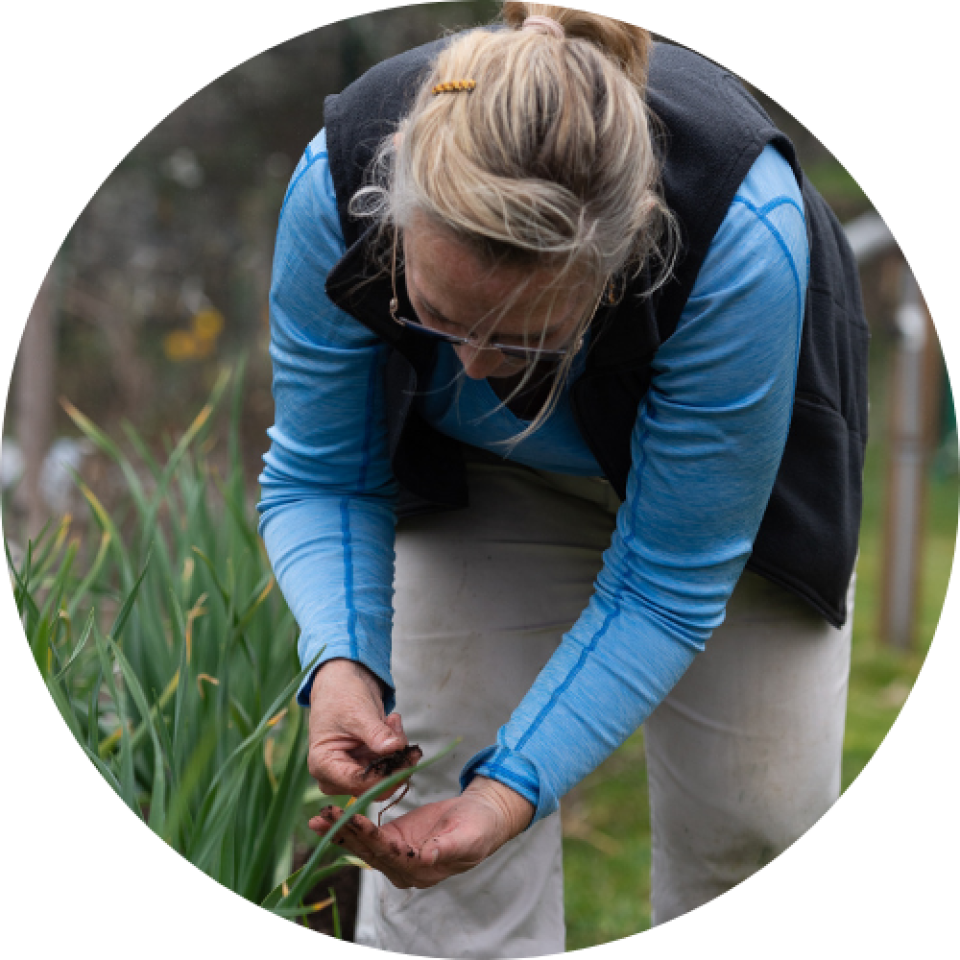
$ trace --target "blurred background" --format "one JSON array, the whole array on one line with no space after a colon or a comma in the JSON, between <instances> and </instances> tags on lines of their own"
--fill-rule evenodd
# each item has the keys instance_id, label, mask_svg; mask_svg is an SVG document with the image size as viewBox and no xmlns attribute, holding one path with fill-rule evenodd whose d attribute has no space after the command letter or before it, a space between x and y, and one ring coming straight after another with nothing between
<instances>
[{"instance_id":1,"label":"blurred background","mask_svg":"<svg viewBox=\"0 0 960 960\"><path fill-rule=\"evenodd\" d=\"M78 430L61 399L69 401L109 436L120 439L132 427L159 458L203 406L224 364L247 360L239 419L241 456L251 517L267 428L272 423L267 303L275 228L286 186L301 153L323 124L323 99L386 57L451 30L492 20L500 5L479 0L394 9L324 27L266 52L231 71L184 103L130 152L92 198L51 266L24 333L4 420L2 475L4 533L14 563L48 520L70 514L72 535L82 544L94 520L74 481L78 474L109 511L126 496L127 480L115 462ZM799 150L804 169L845 225L860 259L864 298L873 336L871 358L871 423L843 784L848 786L874 753L908 696L936 627L953 558L957 523L957 435L954 409L936 334L903 257L867 198L830 152L784 110L753 90ZM569 949L603 943L648 927L649 830L641 733L636 735L564 802ZM353 869L337 879L344 936L350 936ZM210 458L227 457L226 448L210 442ZM309 922L330 931L321 910Z\"/></svg>"}]
</instances>

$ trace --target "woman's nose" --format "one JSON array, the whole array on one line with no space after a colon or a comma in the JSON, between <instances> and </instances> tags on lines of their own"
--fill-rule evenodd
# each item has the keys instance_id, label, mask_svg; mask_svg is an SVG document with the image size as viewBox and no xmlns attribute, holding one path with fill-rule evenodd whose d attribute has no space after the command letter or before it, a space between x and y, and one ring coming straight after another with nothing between
<instances>
[{"instance_id":1,"label":"woman's nose","mask_svg":"<svg viewBox=\"0 0 960 960\"><path fill-rule=\"evenodd\" d=\"M473 379L484 379L492 373L500 364L502 360L502 356L498 350L492 349L480 349L465 343L454 348L467 376Z\"/></svg>"}]
</instances>

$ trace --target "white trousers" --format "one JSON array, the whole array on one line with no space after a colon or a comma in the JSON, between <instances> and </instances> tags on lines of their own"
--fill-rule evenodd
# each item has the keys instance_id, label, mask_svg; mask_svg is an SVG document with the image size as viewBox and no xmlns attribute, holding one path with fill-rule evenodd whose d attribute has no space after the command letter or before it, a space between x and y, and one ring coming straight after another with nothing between
<instances>
[{"instance_id":1,"label":"white trousers","mask_svg":"<svg viewBox=\"0 0 960 960\"><path fill-rule=\"evenodd\" d=\"M651 805L653 923L663 923L705 903L752 875L811 827L838 797L850 649L850 624L834 630L797 599L753 574L744 574L729 603L726 620L644 728ZM388 819L420 804L457 795L460 768L477 750L489 745L587 602L613 529L618 500L607 483L501 465L470 463L470 509L409 519L398 528L393 669L405 731L428 757L457 737L464 738L451 756L414 777L408 797L389 812ZM356 938L359 943L398 953L447 958L533 957L563 952L565 944L560 820L555 814L532 827L475 869L427 890L398 890L375 871L363 871Z\"/></svg>"}]
</instances>

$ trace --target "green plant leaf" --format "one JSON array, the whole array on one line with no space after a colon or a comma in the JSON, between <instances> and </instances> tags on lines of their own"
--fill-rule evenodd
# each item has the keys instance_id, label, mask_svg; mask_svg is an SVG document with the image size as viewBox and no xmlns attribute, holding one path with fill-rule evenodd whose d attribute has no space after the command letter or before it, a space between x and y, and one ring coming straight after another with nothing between
<instances>
[{"instance_id":1,"label":"green plant leaf","mask_svg":"<svg viewBox=\"0 0 960 960\"><path fill-rule=\"evenodd\" d=\"M203 869L202 865L208 862L213 848L219 843L237 802L242 781L242 775L255 750L261 745L276 715L292 698L295 691L306 677L322 653L322 650L315 659L287 684L257 725L253 732L238 745L219 768L202 803L196 822L197 834L187 855L192 862Z\"/></svg>"},{"instance_id":2,"label":"green plant leaf","mask_svg":"<svg viewBox=\"0 0 960 960\"><path fill-rule=\"evenodd\" d=\"M239 757L239 762L233 762L218 771L215 786L209 791L195 824L195 835L187 853L188 859L202 870L214 876L216 870L215 855L219 852L225 834L235 813L245 779L248 766L253 758L253 753L248 746Z\"/></svg>"},{"instance_id":3,"label":"green plant leaf","mask_svg":"<svg viewBox=\"0 0 960 960\"><path fill-rule=\"evenodd\" d=\"M77 545L72 543L67 550L60 567L48 589L47 596L41 611L34 635L29 639L37 664L45 680L51 667L50 660L56 640L57 624L60 618L61 601L77 552Z\"/></svg>"},{"instance_id":4,"label":"green plant leaf","mask_svg":"<svg viewBox=\"0 0 960 960\"><path fill-rule=\"evenodd\" d=\"M47 575L60 555L69 532L70 524L70 516L65 516L60 521L55 531L52 526L53 520L48 521L44 529L47 533L38 542L38 546L42 542L44 547L35 553L33 563L36 569L36 579L42 581Z\"/></svg>"},{"instance_id":5,"label":"green plant leaf","mask_svg":"<svg viewBox=\"0 0 960 960\"><path fill-rule=\"evenodd\" d=\"M163 763L170 760L165 756L156 728L155 711L149 705L137 677L118 644L108 636L105 641L119 666L127 688L141 716L142 722L148 733L153 747L153 773L148 826L162 836L164 819L166 815L166 780Z\"/></svg>"},{"instance_id":6,"label":"green plant leaf","mask_svg":"<svg viewBox=\"0 0 960 960\"><path fill-rule=\"evenodd\" d=\"M279 712L282 706L289 702L294 692L305 677L308 671L305 669L287 685L268 710L252 732L233 752L218 773L218 778L226 776L226 771L232 763L236 763L242 760L251 749L259 746L266 734L273 719ZM216 777L212 787L217 785Z\"/></svg>"},{"instance_id":7,"label":"green plant leaf","mask_svg":"<svg viewBox=\"0 0 960 960\"><path fill-rule=\"evenodd\" d=\"M117 791L124 802L140 817L140 811L134 769L133 751L131 747L125 699L118 689L114 678L113 663L110 658L108 645L95 624L94 629L94 637L103 675L110 695L118 713L119 765L119 774ZM100 746L102 752L107 741L103 741Z\"/></svg>"},{"instance_id":8,"label":"green plant leaf","mask_svg":"<svg viewBox=\"0 0 960 960\"><path fill-rule=\"evenodd\" d=\"M220 577L215 565L211 559L198 547L194 545L193 552L202 560L210 575L224 604L229 606L230 600L230 594Z\"/></svg>"},{"instance_id":9,"label":"green plant leaf","mask_svg":"<svg viewBox=\"0 0 960 960\"><path fill-rule=\"evenodd\" d=\"M117 561L121 576L121 589L125 588L133 579L130 562L119 533L118 527L103 505L90 488L79 477L76 482L84 498L87 502L99 527L108 537L107 541Z\"/></svg>"},{"instance_id":10,"label":"green plant leaf","mask_svg":"<svg viewBox=\"0 0 960 960\"><path fill-rule=\"evenodd\" d=\"M91 609L88 616L82 633L69 658L54 678L58 681L63 680L84 649L92 632L95 618L95 610Z\"/></svg>"},{"instance_id":11,"label":"green plant leaf","mask_svg":"<svg viewBox=\"0 0 960 960\"><path fill-rule=\"evenodd\" d=\"M116 443L102 430L65 398L60 398L61 405L73 422L89 440L120 467L130 493L139 509L145 509L146 501L141 482L133 466Z\"/></svg>"},{"instance_id":12,"label":"green plant leaf","mask_svg":"<svg viewBox=\"0 0 960 960\"><path fill-rule=\"evenodd\" d=\"M261 907L272 911L282 916L299 916L303 908L299 906L283 906L280 902L290 895L283 893L284 887L292 883L299 882L304 876L308 865L304 865L283 881L275 886L260 903ZM311 889L316 883L333 875L345 867L350 865L346 857L342 856L334 861L316 869L310 874L310 882L307 889Z\"/></svg>"},{"instance_id":13,"label":"green plant leaf","mask_svg":"<svg viewBox=\"0 0 960 960\"><path fill-rule=\"evenodd\" d=\"M182 436L171 452L162 474L158 485L161 489L165 489L168 482L173 477L194 441L208 424L222 397L231 377L230 369L224 367L221 371L207 402Z\"/></svg>"},{"instance_id":14,"label":"green plant leaf","mask_svg":"<svg viewBox=\"0 0 960 960\"><path fill-rule=\"evenodd\" d=\"M253 725L242 704L237 699L230 697L229 702L230 715L232 719L243 739L247 739L253 733Z\"/></svg>"},{"instance_id":15,"label":"green plant leaf","mask_svg":"<svg viewBox=\"0 0 960 960\"><path fill-rule=\"evenodd\" d=\"M237 529L250 552L257 552L259 548L259 539L254 531L245 520L242 490L239 496L231 484L225 484L218 478L214 478L214 483L235 523Z\"/></svg>"},{"instance_id":16,"label":"green plant leaf","mask_svg":"<svg viewBox=\"0 0 960 960\"><path fill-rule=\"evenodd\" d=\"M100 576L110 547L110 533L103 530L97 554L90 569L75 589L67 606L67 611L71 618L75 618L79 605L85 600Z\"/></svg>"},{"instance_id":17,"label":"green plant leaf","mask_svg":"<svg viewBox=\"0 0 960 960\"><path fill-rule=\"evenodd\" d=\"M335 938L342 940L342 933L339 910L336 896L333 886L328 889L332 903L332 913L333 933Z\"/></svg>"},{"instance_id":18,"label":"green plant leaf","mask_svg":"<svg viewBox=\"0 0 960 960\"><path fill-rule=\"evenodd\" d=\"M119 640L132 612L150 563L150 555L149 552L139 575L127 595L110 631L110 635L116 640Z\"/></svg>"},{"instance_id":19,"label":"green plant leaf","mask_svg":"<svg viewBox=\"0 0 960 960\"><path fill-rule=\"evenodd\" d=\"M46 684L48 690L62 717L73 735L82 745L84 741L83 733L72 702L57 680L49 678Z\"/></svg>"},{"instance_id":20,"label":"green plant leaf","mask_svg":"<svg viewBox=\"0 0 960 960\"><path fill-rule=\"evenodd\" d=\"M89 749L86 744L81 744L88 758L94 765L100 773L117 794L122 796L122 788L120 783L115 774L103 760L93 751Z\"/></svg>"},{"instance_id":21,"label":"green plant leaf","mask_svg":"<svg viewBox=\"0 0 960 960\"><path fill-rule=\"evenodd\" d=\"M42 677L46 681L49 676L48 658L49 650L49 639L51 627L48 614L41 611L40 615L31 633L29 641L36 665Z\"/></svg>"},{"instance_id":22,"label":"green plant leaf","mask_svg":"<svg viewBox=\"0 0 960 960\"><path fill-rule=\"evenodd\" d=\"M39 618L39 608L31 595L32 549L32 542L28 542L22 566L18 571L12 560L9 550L9 545L5 542L5 546L9 568L14 577L16 584L14 595L18 613L23 623L28 640L32 632L32 623Z\"/></svg>"},{"instance_id":23,"label":"green plant leaf","mask_svg":"<svg viewBox=\"0 0 960 960\"><path fill-rule=\"evenodd\" d=\"M323 909L336 904L327 899L318 904L313 904L296 907L286 907L280 906L271 908L271 912L287 919L294 919L307 916L318 912ZM327 878L341 868L337 867L336 869L319 871L323 875L317 877L318 881ZM339 936L335 931L335 936Z\"/></svg>"},{"instance_id":24,"label":"green plant leaf","mask_svg":"<svg viewBox=\"0 0 960 960\"><path fill-rule=\"evenodd\" d=\"M158 481L163 471L138 432L128 420L122 419L120 426L127 438L149 471L154 481Z\"/></svg>"},{"instance_id":25,"label":"green plant leaf","mask_svg":"<svg viewBox=\"0 0 960 960\"><path fill-rule=\"evenodd\" d=\"M266 873L269 858L276 855L278 844L292 832L295 819L299 812L301 795L308 778L307 763L298 756L290 756L287 761L276 791L273 796L267 814L254 843L253 853L241 878L238 893L252 900ZM294 731L292 740L295 746L301 742L302 712L298 709L294 714Z\"/></svg>"},{"instance_id":26,"label":"green plant leaf","mask_svg":"<svg viewBox=\"0 0 960 960\"><path fill-rule=\"evenodd\" d=\"M191 810L191 802L203 779L208 774L211 759L214 753L219 732L216 725L210 725L204 732L184 766L177 790L172 795L163 835L167 843L185 855L194 829L195 822Z\"/></svg>"},{"instance_id":27,"label":"green plant leaf","mask_svg":"<svg viewBox=\"0 0 960 960\"><path fill-rule=\"evenodd\" d=\"M186 643L180 645L180 658L177 673L182 682L178 683L175 693L173 712L173 725L171 737L173 745L172 756L178 772L183 770L181 745L183 741L183 734L184 714L186 699L189 694L190 680L188 668ZM179 635L183 635L182 627Z\"/></svg>"}]
</instances>

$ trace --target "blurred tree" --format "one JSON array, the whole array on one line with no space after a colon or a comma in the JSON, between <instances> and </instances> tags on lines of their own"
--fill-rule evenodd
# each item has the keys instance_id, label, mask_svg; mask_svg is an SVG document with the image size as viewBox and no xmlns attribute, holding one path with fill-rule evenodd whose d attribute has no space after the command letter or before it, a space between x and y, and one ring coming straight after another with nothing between
<instances>
[{"instance_id":1,"label":"blurred tree","mask_svg":"<svg viewBox=\"0 0 960 960\"><path fill-rule=\"evenodd\" d=\"M209 387L213 362L244 352L252 353L250 403L255 425L250 434L262 436L271 412L266 344L266 308L276 219L289 178L301 153L323 124L323 101L377 61L450 30L487 21L496 13L499 4L486 2L437 3L392 10L332 24L265 51L206 86L166 118L124 158L85 208L58 257L63 286L58 388L98 420L107 424L120 413L152 433L182 419L185 406L197 402ZM218 316L216 336L197 339L209 318Z\"/></svg>"}]
</instances>

